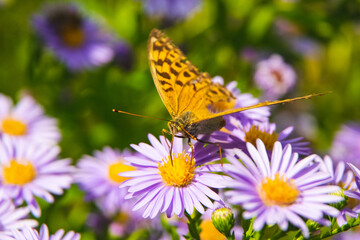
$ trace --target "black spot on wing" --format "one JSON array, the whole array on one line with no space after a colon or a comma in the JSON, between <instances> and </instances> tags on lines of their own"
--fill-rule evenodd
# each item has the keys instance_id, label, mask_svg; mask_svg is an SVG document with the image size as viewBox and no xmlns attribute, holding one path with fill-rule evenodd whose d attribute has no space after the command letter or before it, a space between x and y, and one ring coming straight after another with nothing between
<instances>
[{"instance_id":1,"label":"black spot on wing","mask_svg":"<svg viewBox=\"0 0 360 240\"><path fill-rule=\"evenodd\" d=\"M156 68L156 73L160 76L166 79L170 79L171 78L169 74L166 72L159 72Z\"/></svg>"},{"instance_id":2,"label":"black spot on wing","mask_svg":"<svg viewBox=\"0 0 360 240\"><path fill-rule=\"evenodd\" d=\"M180 86L183 86L183 83L182 82L177 80L175 83Z\"/></svg>"},{"instance_id":3,"label":"black spot on wing","mask_svg":"<svg viewBox=\"0 0 360 240\"><path fill-rule=\"evenodd\" d=\"M184 71L183 74L185 77L190 77L190 74L186 71Z\"/></svg>"},{"instance_id":4,"label":"black spot on wing","mask_svg":"<svg viewBox=\"0 0 360 240\"><path fill-rule=\"evenodd\" d=\"M167 88L169 89L162 89L166 92L174 91L172 87Z\"/></svg>"}]
</instances>

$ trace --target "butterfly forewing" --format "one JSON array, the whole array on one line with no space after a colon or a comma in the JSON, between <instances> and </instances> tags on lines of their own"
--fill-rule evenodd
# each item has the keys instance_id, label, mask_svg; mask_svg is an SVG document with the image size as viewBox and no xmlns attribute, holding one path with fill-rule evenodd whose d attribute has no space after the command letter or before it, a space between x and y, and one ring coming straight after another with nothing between
<instances>
[{"instance_id":1,"label":"butterfly forewing","mask_svg":"<svg viewBox=\"0 0 360 240\"><path fill-rule=\"evenodd\" d=\"M189 61L185 57L181 50L173 44L169 38L164 35L161 31L155 29L150 33L149 44L149 62L153 78L158 91L166 107L173 118L179 117L188 112L192 113L193 118L187 119L188 123L199 122L203 119L210 118L212 114L230 109L234 106L235 99L231 93L221 85L212 83L211 76L207 73L202 73Z\"/></svg>"}]
</instances>

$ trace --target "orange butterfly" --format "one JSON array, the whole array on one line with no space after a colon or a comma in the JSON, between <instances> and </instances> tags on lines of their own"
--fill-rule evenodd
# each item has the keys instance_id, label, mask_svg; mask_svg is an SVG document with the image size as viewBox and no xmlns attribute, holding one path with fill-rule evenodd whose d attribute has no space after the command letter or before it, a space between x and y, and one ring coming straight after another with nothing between
<instances>
[{"instance_id":1,"label":"orange butterfly","mask_svg":"<svg viewBox=\"0 0 360 240\"><path fill-rule=\"evenodd\" d=\"M201 134L209 134L220 129L225 126L225 121L222 116L254 108L290 102L303 99L308 99L315 96L323 95L324 93L309 95L290 99L273 101L267 101L251 106L234 109L236 99L231 92L222 85L211 81L211 76L205 72L201 72L189 61L178 47L172 43L170 39L165 34L159 30L153 29L150 34L148 42L148 57L150 68L155 85L162 100L172 118L168 123L171 135L174 137L188 138L191 147L190 139L198 140L197 136ZM127 113L118 110L113 111ZM143 115L132 114L131 115L141 116ZM163 132L168 132L164 129Z\"/></svg>"}]
</instances>

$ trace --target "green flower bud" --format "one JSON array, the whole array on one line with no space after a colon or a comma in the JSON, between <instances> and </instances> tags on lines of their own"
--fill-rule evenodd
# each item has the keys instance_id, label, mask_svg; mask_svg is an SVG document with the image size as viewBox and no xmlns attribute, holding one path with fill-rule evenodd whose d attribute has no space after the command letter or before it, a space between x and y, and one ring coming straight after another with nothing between
<instances>
[{"instance_id":1,"label":"green flower bud","mask_svg":"<svg viewBox=\"0 0 360 240\"><path fill-rule=\"evenodd\" d=\"M219 208L214 211L213 211L211 219L212 219L213 224L217 230L223 234L228 237L229 236L231 235L231 230L234 226L234 222L235 222L233 213L230 208L221 207L223 208Z\"/></svg>"}]
</instances>

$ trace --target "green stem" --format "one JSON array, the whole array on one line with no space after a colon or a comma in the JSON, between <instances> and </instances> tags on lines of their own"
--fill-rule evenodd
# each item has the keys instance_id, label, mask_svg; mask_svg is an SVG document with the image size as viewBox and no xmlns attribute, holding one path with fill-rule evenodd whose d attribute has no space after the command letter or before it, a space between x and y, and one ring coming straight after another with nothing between
<instances>
[{"instance_id":1,"label":"green stem","mask_svg":"<svg viewBox=\"0 0 360 240\"><path fill-rule=\"evenodd\" d=\"M200 226L201 214L196 211L195 211L193 215L196 215L192 218L191 214L190 216L185 210L185 216L187 217L188 221L188 226L189 232L192 238L198 240L200 240L200 229L198 228L199 224Z\"/></svg>"}]
</instances>

